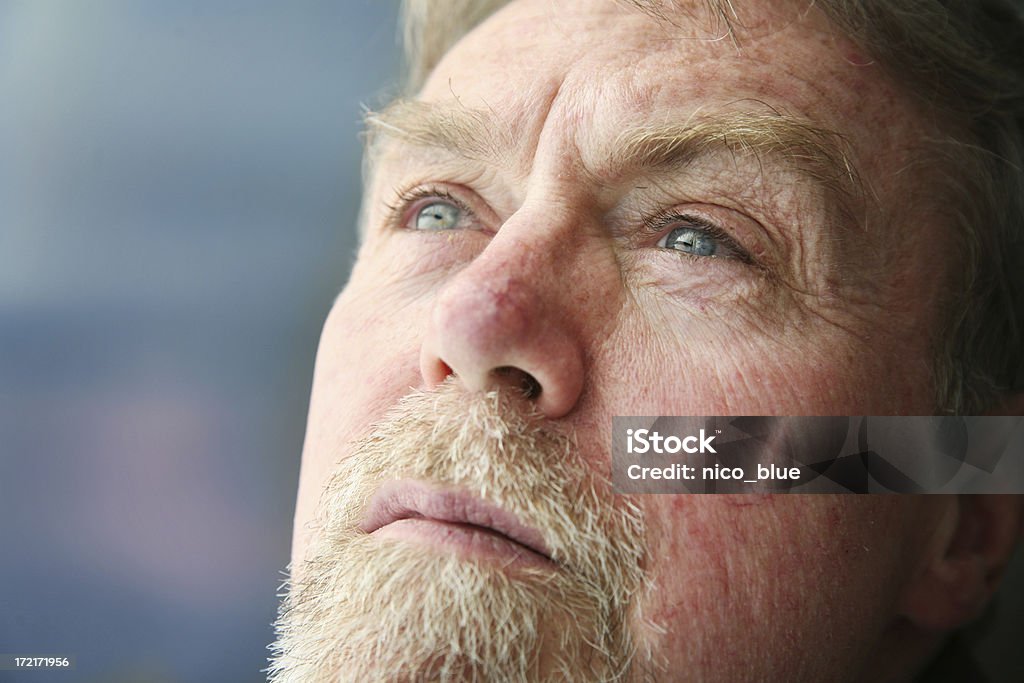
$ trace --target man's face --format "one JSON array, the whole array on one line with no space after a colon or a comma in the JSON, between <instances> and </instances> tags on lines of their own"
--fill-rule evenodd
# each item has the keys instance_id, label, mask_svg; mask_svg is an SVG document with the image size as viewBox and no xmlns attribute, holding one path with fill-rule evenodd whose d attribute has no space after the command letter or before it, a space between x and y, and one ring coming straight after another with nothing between
<instances>
[{"instance_id":1,"label":"man's face","mask_svg":"<svg viewBox=\"0 0 1024 683\"><path fill-rule=\"evenodd\" d=\"M621 616L623 657L633 651L634 671L681 680L837 680L862 676L896 620L900 593L931 533L935 503L915 498L640 496L627 501L607 490L613 415L740 415L929 414L934 411L931 361L950 256L939 204L908 173L917 143L930 132L908 98L816 12L744 5L738 44L714 36L701 12L661 20L609 1L551 3L523 0L492 17L451 49L415 100L381 113L365 210L365 239L350 281L331 312L321 339L302 474L293 555L297 583L315 571L301 564L335 506L350 508L335 527L359 537L335 558L361 576L385 552L394 580L373 584L381 623L407 617L387 608L398 595L441 581L439 572L471 572L486 611L488 587L500 583L519 601L541 600L533 678L558 659L555 633L589 610L581 583L601 583L600 570L566 586L546 578L567 571L571 530L594 527L593 554L606 552L623 600L591 610ZM499 505L546 539L553 562L461 537L430 521L399 534L366 525L366 501L394 481L419 482ZM429 394L442 384L440 411L477 410L481 391L498 388L509 394L533 383L531 399L501 398L499 413L526 421L513 431L560 443L536 451L567 466L523 461L541 505L515 489L518 467L486 444L495 415L474 423L465 445L439 455L444 467L402 450L444 447L385 438L385 450L372 446L388 410L415 389L428 392L403 412L403 430L460 434L451 413L435 426ZM458 635L460 614L439 607L434 622L452 621ZM400 571L422 555L449 563ZM579 503L556 492L560 485L596 501ZM336 494L313 516L328 481ZM353 585L320 588L343 597Z\"/></svg>"}]
</instances>

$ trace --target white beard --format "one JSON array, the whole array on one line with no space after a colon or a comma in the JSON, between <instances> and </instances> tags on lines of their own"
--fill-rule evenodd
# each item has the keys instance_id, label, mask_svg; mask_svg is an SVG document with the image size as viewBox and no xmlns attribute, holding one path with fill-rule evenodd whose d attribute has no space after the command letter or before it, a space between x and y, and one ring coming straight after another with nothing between
<instances>
[{"instance_id":1,"label":"white beard","mask_svg":"<svg viewBox=\"0 0 1024 683\"><path fill-rule=\"evenodd\" d=\"M357 681L621 681L628 675L634 647L629 625L631 604L642 586L643 525L637 508L623 499L614 502L608 483L581 461L569 438L541 428L523 400L497 392L470 397L448 382L434 392L416 392L404 399L355 449L330 478L320 502L316 529L304 562L296 568L282 604L270 673L271 683ZM464 489L511 512L542 534L558 570L532 566L509 568L435 552L415 544L372 537L356 529L370 496L388 479L412 479Z\"/></svg>"}]
</instances>

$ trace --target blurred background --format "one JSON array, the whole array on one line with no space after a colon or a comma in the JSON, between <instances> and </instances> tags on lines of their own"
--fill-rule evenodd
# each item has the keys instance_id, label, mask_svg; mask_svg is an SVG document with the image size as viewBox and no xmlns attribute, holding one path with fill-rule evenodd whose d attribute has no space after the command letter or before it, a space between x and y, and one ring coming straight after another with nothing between
<instances>
[{"instance_id":1,"label":"blurred background","mask_svg":"<svg viewBox=\"0 0 1024 683\"><path fill-rule=\"evenodd\" d=\"M78 655L76 672L0 673L0 681L35 681L239 683L261 680L290 542L291 521L312 369L319 327L351 264L359 199L360 103L378 104L397 77L396 0L90 0L0 0L0 653ZM1024 681L1019 648L1024 599L1021 580L971 641L997 681ZM1018 552L1016 574L1024 574L1024 557Z\"/></svg>"},{"instance_id":2,"label":"blurred background","mask_svg":"<svg viewBox=\"0 0 1024 683\"><path fill-rule=\"evenodd\" d=\"M291 520L318 329L351 264L359 196L360 103L377 103L398 74L397 0L303 0L288 3L254 0L0 0L0 653L77 654L77 671L65 674L0 672L0 680L260 682L290 540Z\"/></svg>"}]
</instances>

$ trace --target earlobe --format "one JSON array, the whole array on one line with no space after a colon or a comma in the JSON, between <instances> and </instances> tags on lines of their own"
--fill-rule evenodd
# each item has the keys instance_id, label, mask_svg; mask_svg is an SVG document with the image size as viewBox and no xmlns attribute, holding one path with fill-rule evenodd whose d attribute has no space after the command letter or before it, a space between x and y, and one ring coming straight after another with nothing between
<instances>
[{"instance_id":1,"label":"earlobe","mask_svg":"<svg viewBox=\"0 0 1024 683\"><path fill-rule=\"evenodd\" d=\"M1022 533L1022 495L961 495L953 497L953 507L940 524L935 542L928 550L923 569L913 578L905 589L900 605L902 614L922 629L933 632L944 632L960 627L979 616L997 589L1006 565Z\"/></svg>"}]
</instances>

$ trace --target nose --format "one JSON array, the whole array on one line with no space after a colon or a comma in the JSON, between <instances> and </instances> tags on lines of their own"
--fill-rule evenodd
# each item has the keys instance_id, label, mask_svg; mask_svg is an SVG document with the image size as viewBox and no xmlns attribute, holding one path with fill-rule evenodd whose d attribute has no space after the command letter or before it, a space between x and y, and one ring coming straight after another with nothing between
<instances>
[{"instance_id":1,"label":"nose","mask_svg":"<svg viewBox=\"0 0 1024 683\"><path fill-rule=\"evenodd\" d=\"M569 284L558 279L556 265L520 246L505 243L499 233L481 254L447 283L435 302L420 358L421 373L427 387L434 387L451 375L468 391L475 392L504 387L521 390L545 416L554 419L568 414L578 402L584 383L583 347L563 304Z\"/></svg>"}]
</instances>

